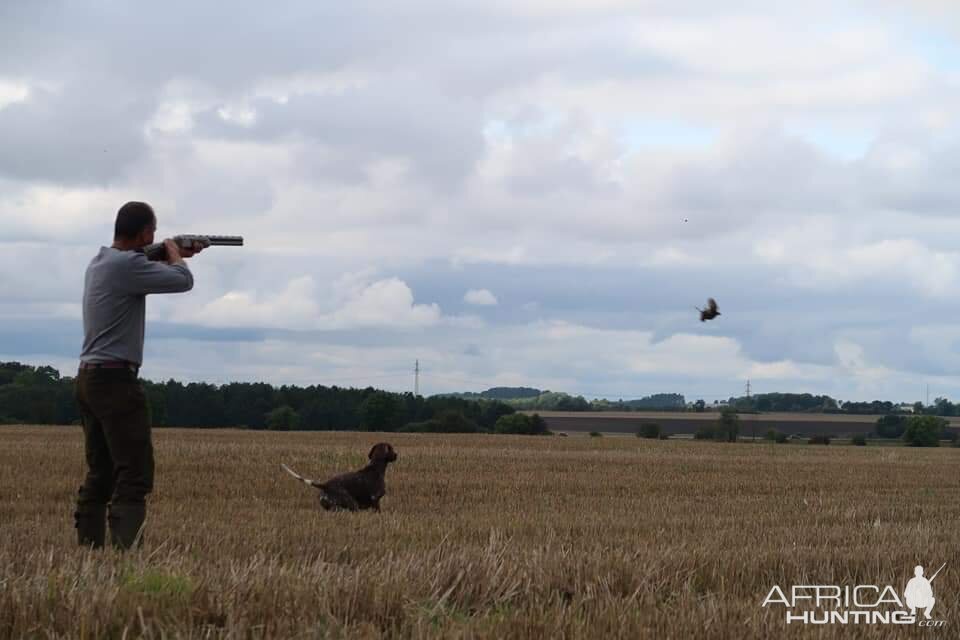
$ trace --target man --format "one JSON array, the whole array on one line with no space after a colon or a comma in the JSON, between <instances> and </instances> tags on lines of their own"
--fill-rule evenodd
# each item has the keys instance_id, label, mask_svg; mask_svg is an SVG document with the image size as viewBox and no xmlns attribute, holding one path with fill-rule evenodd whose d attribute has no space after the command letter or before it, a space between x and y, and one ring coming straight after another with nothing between
<instances>
[{"instance_id":1,"label":"man","mask_svg":"<svg viewBox=\"0 0 960 640\"><path fill-rule=\"evenodd\" d=\"M193 277L183 259L199 252L201 247L181 249L170 239L164 241L167 254L166 262L149 261L142 248L154 242L156 217L151 207L144 202L127 202L117 213L112 247L102 247L86 269L83 298L84 341L75 386L75 395L82 418L88 471L77 501L75 520L79 544L86 547L101 548L104 544L108 520L113 547L126 550L137 542L146 514L146 496L152 491L154 472L153 450L144 391L137 378L142 361L145 325L145 298L147 294L187 292L193 287Z\"/></svg>"},{"instance_id":2,"label":"man","mask_svg":"<svg viewBox=\"0 0 960 640\"><path fill-rule=\"evenodd\" d=\"M904 592L906 603L911 611L911 615L916 616L916 610L920 609L924 610L924 614L927 619L931 619L931 612L936 600L933 594L932 587L930 583L936 574L929 580L924 577L924 568L919 565L915 567L915 577L908 582Z\"/></svg>"}]
</instances>

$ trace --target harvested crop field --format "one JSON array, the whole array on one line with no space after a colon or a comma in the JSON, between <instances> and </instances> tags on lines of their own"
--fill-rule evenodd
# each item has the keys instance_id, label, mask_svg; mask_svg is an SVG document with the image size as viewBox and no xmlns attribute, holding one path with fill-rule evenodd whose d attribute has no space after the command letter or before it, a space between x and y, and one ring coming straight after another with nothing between
<instances>
[{"instance_id":1,"label":"harvested crop field","mask_svg":"<svg viewBox=\"0 0 960 640\"><path fill-rule=\"evenodd\" d=\"M960 449L784 446L762 443L727 444L633 438L475 436L325 432L286 433L168 429L154 431L158 471L143 550L126 555L76 549L71 514L81 475L82 441L79 427L15 427L0 427L0 637L245 637L590 638L957 637L960 620ZM878 624L786 625L783 605L760 607L773 585L892 585L901 592L917 564L933 569L948 563L934 583L938 628ZM383 513L330 513L319 510L314 492L281 472L280 461L313 478L362 466L367 449L381 439L392 443L401 457L388 471Z\"/></svg>"}]
</instances>

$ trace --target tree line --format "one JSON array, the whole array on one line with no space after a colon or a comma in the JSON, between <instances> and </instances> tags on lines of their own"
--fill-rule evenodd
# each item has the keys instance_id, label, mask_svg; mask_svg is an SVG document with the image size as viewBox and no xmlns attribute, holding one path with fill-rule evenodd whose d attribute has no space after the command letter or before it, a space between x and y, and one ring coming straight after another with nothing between
<instances>
[{"instance_id":1,"label":"tree line","mask_svg":"<svg viewBox=\"0 0 960 640\"><path fill-rule=\"evenodd\" d=\"M497 398L518 410L553 411L633 411L637 412L652 411L704 412L730 407L740 412L784 412L857 414L861 415L912 414L944 416L960 416L960 403L955 404L944 398L937 398L930 406L917 402L907 406L889 401L843 401L824 395L776 392L735 397L709 404L702 399L687 403L684 395L676 393L659 393L632 400L587 399L579 395L520 387L516 388L495 388L479 393L447 394L451 397L470 399Z\"/></svg>"},{"instance_id":2,"label":"tree line","mask_svg":"<svg viewBox=\"0 0 960 640\"><path fill-rule=\"evenodd\" d=\"M182 383L171 379L165 382L143 381L151 424L155 427L184 427L207 428L229 427L282 430L338 430L532 433L546 433L546 425L540 417L518 414L514 408L500 401L488 399L470 400L453 397L425 397L407 393L392 393L372 388L274 386L264 383L233 383L218 385L207 383ZM74 400L73 378L64 376L51 366L32 366L14 362L0 362L0 424L79 424L80 416Z\"/></svg>"},{"instance_id":3,"label":"tree line","mask_svg":"<svg viewBox=\"0 0 960 640\"><path fill-rule=\"evenodd\" d=\"M163 382L143 381L152 423L156 427L178 426L207 428L226 427L297 430L440 430L450 432L497 431L497 421L520 411L642 411L647 410L704 411L709 408L702 399L688 406L682 394L659 393L636 400L587 400L581 396L526 388L496 388L477 394L455 394L424 397L408 393L391 393L371 388L275 386L264 383L186 383L170 380ZM64 377L52 366L34 366L13 362L0 362L0 423L59 424L77 423L80 418L73 397L72 377ZM907 409L890 401L842 402L825 395L770 393L730 398L725 405L739 412L790 412L953 416L960 416L960 405L939 397L929 406L918 402ZM503 422L511 428L539 432L546 431L542 423L521 424L523 417Z\"/></svg>"},{"instance_id":4,"label":"tree line","mask_svg":"<svg viewBox=\"0 0 960 640\"><path fill-rule=\"evenodd\" d=\"M865 401L840 401L824 395L781 393L769 393L728 399L728 405L740 411L776 412L836 413L866 415L903 415L908 414L950 417L960 415L960 403L955 404L945 398L939 397L931 404L926 405L919 401L908 405L881 400Z\"/></svg>"},{"instance_id":5,"label":"tree line","mask_svg":"<svg viewBox=\"0 0 960 640\"><path fill-rule=\"evenodd\" d=\"M614 400L600 399L588 400L580 395L575 396L564 392L542 391L538 389L523 387L495 387L479 393L470 392L443 394L448 397L457 397L465 399L498 399L518 410L565 411L687 411L685 398L682 394L670 393L659 393L632 400Z\"/></svg>"}]
</instances>

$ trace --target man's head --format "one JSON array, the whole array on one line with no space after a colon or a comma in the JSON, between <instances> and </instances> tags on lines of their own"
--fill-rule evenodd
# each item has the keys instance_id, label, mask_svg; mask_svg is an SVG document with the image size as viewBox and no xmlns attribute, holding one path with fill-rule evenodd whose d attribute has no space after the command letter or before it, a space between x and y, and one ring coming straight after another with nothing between
<instances>
[{"instance_id":1,"label":"man's head","mask_svg":"<svg viewBox=\"0 0 960 640\"><path fill-rule=\"evenodd\" d=\"M123 205L118 211L115 224L114 242L130 248L137 248L145 246L154 242L154 234L156 230L156 218L152 208L145 202L130 201Z\"/></svg>"}]
</instances>

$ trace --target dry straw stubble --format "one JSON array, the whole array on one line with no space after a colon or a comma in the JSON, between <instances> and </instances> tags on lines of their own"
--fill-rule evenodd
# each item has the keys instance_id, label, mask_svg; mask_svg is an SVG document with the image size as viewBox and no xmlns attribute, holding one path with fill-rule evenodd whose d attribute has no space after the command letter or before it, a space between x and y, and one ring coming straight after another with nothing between
<instances>
[{"instance_id":1,"label":"dry straw stubble","mask_svg":"<svg viewBox=\"0 0 960 640\"><path fill-rule=\"evenodd\" d=\"M937 615L953 629L960 623L959 492L956 449L931 450L726 444L621 438L472 436L315 432L285 433L185 430L155 430L158 470L144 550L127 555L77 550L70 515L80 477L81 441L78 427L0 427L0 637L325 637L649 637L654 638L894 637L898 630L882 626L786 627L782 611L759 607L772 584L891 584L902 588L916 564L949 563L937 581ZM389 439L401 457L388 471L383 513L329 513L319 510L314 493L279 470L279 461L316 478L360 466L373 441Z\"/></svg>"}]
</instances>

